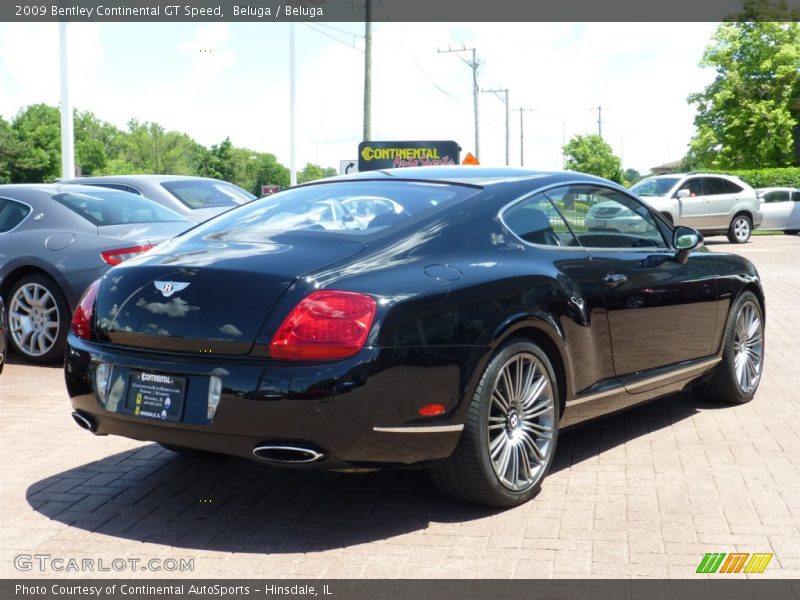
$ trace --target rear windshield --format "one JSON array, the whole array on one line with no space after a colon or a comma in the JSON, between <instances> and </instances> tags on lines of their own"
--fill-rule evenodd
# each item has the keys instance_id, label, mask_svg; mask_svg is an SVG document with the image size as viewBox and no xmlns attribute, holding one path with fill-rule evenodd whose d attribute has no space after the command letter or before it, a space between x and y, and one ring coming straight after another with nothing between
<instances>
[{"instance_id":1,"label":"rear windshield","mask_svg":"<svg viewBox=\"0 0 800 600\"><path fill-rule=\"evenodd\" d=\"M134 194L108 189L98 189L96 191L75 193L71 192L54 195L53 199L75 212L96 226L117 225L131 223L140 223L170 221L186 221L182 216L150 200Z\"/></svg>"},{"instance_id":2,"label":"rear windshield","mask_svg":"<svg viewBox=\"0 0 800 600\"><path fill-rule=\"evenodd\" d=\"M212 235L214 239L248 242L266 241L277 234L296 231L310 231L325 235L337 234L341 235L364 236L401 226L475 194L480 190L472 186L394 181L385 182L365 181L347 181L296 188L257 200L246 206L214 219L196 231L202 235Z\"/></svg>"},{"instance_id":3,"label":"rear windshield","mask_svg":"<svg viewBox=\"0 0 800 600\"><path fill-rule=\"evenodd\" d=\"M642 180L631 187L631 191L639 196L663 196L669 193L672 188L680 179L676 177L654 177Z\"/></svg>"},{"instance_id":4,"label":"rear windshield","mask_svg":"<svg viewBox=\"0 0 800 600\"><path fill-rule=\"evenodd\" d=\"M232 207L255 200L255 196L236 186L223 181L211 180L181 180L175 181L162 182L161 185L181 202L191 209L198 209L218 207Z\"/></svg>"}]
</instances>

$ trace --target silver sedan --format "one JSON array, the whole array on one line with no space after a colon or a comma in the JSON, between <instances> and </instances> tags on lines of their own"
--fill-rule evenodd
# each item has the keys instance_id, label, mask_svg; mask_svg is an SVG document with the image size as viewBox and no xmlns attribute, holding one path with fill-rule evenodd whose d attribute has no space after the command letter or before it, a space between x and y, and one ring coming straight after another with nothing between
<instances>
[{"instance_id":1,"label":"silver sedan","mask_svg":"<svg viewBox=\"0 0 800 600\"><path fill-rule=\"evenodd\" d=\"M126 192L85 186L54 184L32 184L28 185L0 185L0 296L5 300L7 315L7 336L10 347L31 362L48 363L62 360L67 330L73 313L85 288L109 268L162 242L191 227L192 223L179 215L149 200Z\"/></svg>"}]
</instances>

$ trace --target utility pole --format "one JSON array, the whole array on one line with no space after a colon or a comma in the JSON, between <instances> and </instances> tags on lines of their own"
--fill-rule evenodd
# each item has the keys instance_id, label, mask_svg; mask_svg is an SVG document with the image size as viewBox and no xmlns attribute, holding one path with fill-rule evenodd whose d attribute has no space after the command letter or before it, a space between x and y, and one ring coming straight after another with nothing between
<instances>
[{"instance_id":1,"label":"utility pole","mask_svg":"<svg viewBox=\"0 0 800 600\"><path fill-rule=\"evenodd\" d=\"M371 82L372 60L372 0L365 0L365 30L364 97L363 120L363 141L369 141L371 138Z\"/></svg>"},{"instance_id":2,"label":"utility pole","mask_svg":"<svg viewBox=\"0 0 800 600\"><path fill-rule=\"evenodd\" d=\"M59 25L59 44L61 103L61 143L62 165L62 178L67 179L75 177L74 146L74 122L72 109L69 96L68 26L67 22L62 21Z\"/></svg>"},{"instance_id":3,"label":"utility pole","mask_svg":"<svg viewBox=\"0 0 800 600\"><path fill-rule=\"evenodd\" d=\"M289 56L290 78L289 102L290 106L289 132L290 138L290 186L297 186L296 153L296 72L295 47L295 23L291 21L289 35Z\"/></svg>"},{"instance_id":4,"label":"utility pole","mask_svg":"<svg viewBox=\"0 0 800 600\"><path fill-rule=\"evenodd\" d=\"M465 59L459 55L459 58L473 70L473 92L474 114L475 153L476 158L480 158L479 129L479 115L478 94L479 90L477 80L477 72L479 64L476 55L476 48L451 49L449 45L447 50L438 49L438 53L451 53L472 52L472 57L471 61Z\"/></svg>"},{"instance_id":5,"label":"utility pole","mask_svg":"<svg viewBox=\"0 0 800 600\"><path fill-rule=\"evenodd\" d=\"M509 128L509 115L510 111L509 104L509 90L507 89L497 89L481 90L485 93L493 93L505 103L506 113L506 121L505 156L505 163L507 167L510 164L509 153L509 137L510 133ZM500 92L504 92L504 97L499 96Z\"/></svg>"},{"instance_id":6,"label":"utility pole","mask_svg":"<svg viewBox=\"0 0 800 600\"><path fill-rule=\"evenodd\" d=\"M598 114L597 125L598 123L598 134L602 139L602 106L598 105L597 108L589 109L592 110L596 110Z\"/></svg>"},{"instance_id":7,"label":"utility pole","mask_svg":"<svg viewBox=\"0 0 800 600\"><path fill-rule=\"evenodd\" d=\"M513 110L520 112L520 166L524 166L524 123L523 116L524 112L533 110L532 108L528 108L521 107Z\"/></svg>"}]
</instances>

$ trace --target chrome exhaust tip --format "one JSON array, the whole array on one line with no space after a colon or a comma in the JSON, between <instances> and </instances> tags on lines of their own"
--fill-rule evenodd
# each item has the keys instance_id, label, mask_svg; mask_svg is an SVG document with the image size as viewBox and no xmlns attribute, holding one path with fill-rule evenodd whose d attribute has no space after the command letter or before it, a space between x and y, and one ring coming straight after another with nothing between
<instances>
[{"instance_id":1,"label":"chrome exhaust tip","mask_svg":"<svg viewBox=\"0 0 800 600\"><path fill-rule=\"evenodd\" d=\"M325 458L325 453L310 447L298 446L283 444L260 444L253 449L253 455L262 460L268 462L287 464L308 464L317 462Z\"/></svg>"},{"instance_id":2,"label":"chrome exhaust tip","mask_svg":"<svg viewBox=\"0 0 800 600\"><path fill-rule=\"evenodd\" d=\"M76 424L83 429L91 432L95 433L97 429L97 426L95 422L92 418L77 411L73 411L71 415Z\"/></svg>"}]
</instances>

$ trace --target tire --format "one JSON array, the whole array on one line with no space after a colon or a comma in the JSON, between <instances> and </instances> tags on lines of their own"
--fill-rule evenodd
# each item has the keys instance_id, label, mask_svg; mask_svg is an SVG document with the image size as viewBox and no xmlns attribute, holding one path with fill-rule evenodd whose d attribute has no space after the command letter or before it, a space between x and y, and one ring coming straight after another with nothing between
<instances>
[{"instance_id":1,"label":"tire","mask_svg":"<svg viewBox=\"0 0 800 600\"><path fill-rule=\"evenodd\" d=\"M502 347L489 362L470 402L461 439L453 455L448 460L429 468L429 475L441 493L461 501L498 507L512 507L525 503L537 494L553 460L558 433L559 409L557 381L549 358L538 346L526 341L514 340Z\"/></svg>"},{"instance_id":2,"label":"tire","mask_svg":"<svg viewBox=\"0 0 800 600\"><path fill-rule=\"evenodd\" d=\"M11 347L28 361L39 364L49 364L63 361L65 344L71 317L69 308L62 292L58 286L50 277L40 274L31 274L23 277L15 283L9 295L8 306L8 336Z\"/></svg>"},{"instance_id":3,"label":"tire","mask_svg":"<svg viewBox=\"0 0 800 600\"><path fill-rule=\"evenodd\" d=\"M697 388L701 396L708 401L724 404L743 404L749 402L756 393L762 375L764 362L764 323L762 310L758 300L752 292L747 291L740 295L729 314L724 337L724 348L721 362L717 366L711 379Z\"/></svg>"},{"instance_id":4,"label":"tire","mask_svg":"<svg viewBox=\"0 0 800 600\"><path fill-rule=\"evenodd\" d=\"M217 459L222 457L224 455L208 451L162 443L158 444L167 450L186 458L199 459L207 460L208 459Z\"/></svg>"},{"instance_id":5,"label":"tire","mask_svg":"<svg viewBox=\"0 0 800 600\"><path fill-rule=\"evenodd\" d=\"M800 234L800 230L784 230L784 232L782 232L786 235L797 235L799 232Z\"/></svg>"},{"instance_id":6,"label":"tire","mask_svg":"<svg viewBox=\"0 0 800 600\"><path fill-rule=\"evenodd\" d=\"M752 231L752 221L746 214L739 214L734 217L729 227L727 235L728 239L731 243L746 243L750 238Z\"/></svg>"}]
</instances>

